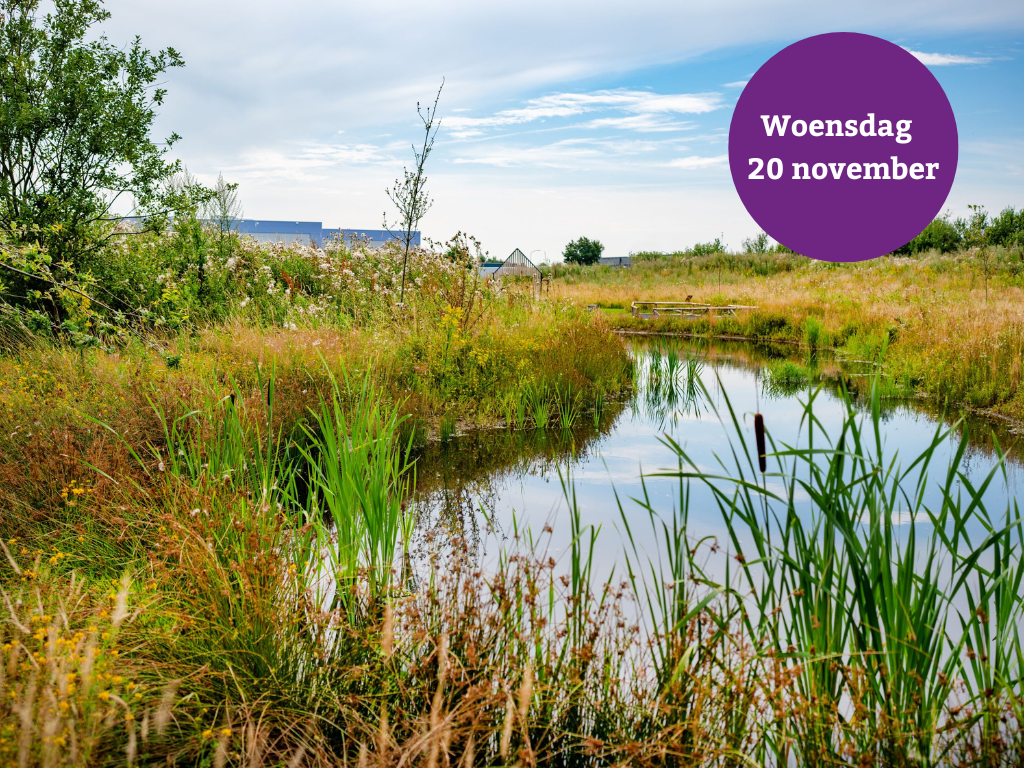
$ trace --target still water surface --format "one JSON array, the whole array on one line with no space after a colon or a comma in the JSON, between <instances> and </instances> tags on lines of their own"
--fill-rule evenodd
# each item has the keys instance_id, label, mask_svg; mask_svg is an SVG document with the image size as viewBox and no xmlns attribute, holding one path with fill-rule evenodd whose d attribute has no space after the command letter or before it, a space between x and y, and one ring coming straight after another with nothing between
<instances>
[{"instance_id":1,"label":"still water surface","mask_svg":"<svg viewBox=\"0 0 1024 768\"><path fill-rule=\"evenodd\" d=\"M731 450L742 450L730 413L730 404L751 455L754 451L753 413L760 412L775 444L807 446L804 407L810 394L807 386L782 387L769 381L765 365L794 351L741 344L707 346L676 340L632 344L638 370L636 390L622 402L606 404L600 420L586 412L570 435L556 430L500 430L476 432L428 446L417 458L417 506L421 527L435 541L463 535L479 543L510 537L516 526L527 527L538 537L546 524L553 529L546 543L557 558L571 539L563 479L571 481L584 524L602 527L596 544L597 570L603 577L622 564L624 514L643 546L654 547L648 513L633 500L646 496L659 515L670 520L680 507L680 480L651 474L678 469L678 455L665 441L674 440L703 470L723 475L719 461L734 467ZM983 497L990 513L998 516L1021 490L1024 471L1018 455L1020 437L1004 423L975 416L961 420L962 414L944 414L929 401L884 401L881 431L884 457L907 466L933 441L937 430L956 425L934 456L927 481L926 506L939 504L939 484L965 430L970 444L960 468L969 481L976 484L998 465L997 444L1006 456L1004 470ZM726 546L728 539L721 512L711 490L699 483L692 483L687 528L692 538L717 537ZM823 385L814 402L814 414L829 435L836 435L848 411L838 386ZM783 494L782 480L770 476L776 461L769 458L768 489ZM669 348L682 363L670 377L665 375ZM864 403L853 402L870 421ZM810 507L806 495L796 499ZM653 367L663 374L652 378Z\"/></svg>"}]
</instances>

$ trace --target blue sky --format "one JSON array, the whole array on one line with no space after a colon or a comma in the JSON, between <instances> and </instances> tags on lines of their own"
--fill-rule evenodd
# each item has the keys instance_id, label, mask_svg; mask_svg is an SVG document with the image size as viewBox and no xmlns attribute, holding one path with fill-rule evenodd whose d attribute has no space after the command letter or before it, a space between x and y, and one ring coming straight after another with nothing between
<instances>
[{"instance_id":1,"label":"blue sky","mask_svg":"<svg viewBox=\"0 0 1024 768\"><path fill-rule=\"evenodd\" d=\"M957 215L976 202L995 210L1024 202L1024 3L996 0L968 4L946 0L855 3L643 0L630 3L523 0L513 6L442 0L429 5L393 0L364 4L294 0L290 3L178 0L173 6L151 0L108 0L108 36L119 43L138 33L149 47L175 46L188 65L168 75L169 94L157 130L184 136L174 151L197 176L238 181L247 217L322 220L329 226L378 228L387 203L384 190L411 159L410 143L420 137L415 102L431 100L442 77L447 78L440 108L442 127L427 171L435 205L421 224L425 235L441 241L459 230L474 234L494 256L519 248L537 258L557 259L566 241L584 235L603 241L610 256L646 249L673 250L721 236L733 248L758 231L732 187L725 155L729 119L743 82L777 51L802 37L835 30L875 34L921 54L950 97L960 132L960 168L946 207Z\"/></svg>"}]
</instances>

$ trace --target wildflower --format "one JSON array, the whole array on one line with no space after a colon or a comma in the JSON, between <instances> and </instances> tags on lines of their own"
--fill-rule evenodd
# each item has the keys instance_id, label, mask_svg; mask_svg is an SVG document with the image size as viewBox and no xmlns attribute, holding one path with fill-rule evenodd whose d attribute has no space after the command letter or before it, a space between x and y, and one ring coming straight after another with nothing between
<instances>
[{"instance_id":1,"label":"wildflower","mask_svg":"<svg viewBox=\"0 0 1024 768\"><path fill-rule=\"evenodd\" d=\"M110 695L108 691L103 691L98 694L98 697L100 700L105 702L109 700Z\"/></svg>"},{"instance_id":2,"label":"wildflower","mask_svg":"<svg viewBox=\"0 0 1024 768\"><path fill-rule=\"evenodd\" d=\"M222 729L221 728L220 734L221 736L228 737L232 735L232 730L230 727L226 727Z\"/></svg>"},{"instance_id":3,"label":"wildflower","mask_svg":"<svg viewBox=\"0 0 1024 768\"><path fill-rule=\"evenodd\" d=\"M204 739L208 739L213 737L214 733L212 729L207 729L202 732L202 738Z\"/></svg>"}]
</instances>

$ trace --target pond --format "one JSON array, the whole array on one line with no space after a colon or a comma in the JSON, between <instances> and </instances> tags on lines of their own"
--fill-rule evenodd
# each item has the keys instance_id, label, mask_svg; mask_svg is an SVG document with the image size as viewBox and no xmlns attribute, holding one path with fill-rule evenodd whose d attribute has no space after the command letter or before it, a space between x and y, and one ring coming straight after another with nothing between
<instances>
[{"instance_id":1,"label":"pond","mask_svg":"<svg viewBox=\"0 0 1024 768\"><path fill-rule=\"evenodd\" d=\"M570 433L555 429L477 431L427 446L417 457L416 501L421 530L429 541L446 541L463 536L483 549L495 538L507 540L526 528L558 557L572 539L566 494L571 487L584 524L602 528L595 549L596 570L605 576L622 563L624 523L628 523L642 547L654 547L648 513L636 500L645 498L660 516L670 520L680 507L680 480L656 474L679 469L679 457L668 441L678 444L703 472L734 475L733 449L741 451L740 436L754 457L754 414L760 412L774 445L806 445L805 404L816 390L813 413L827 435L837 435L848 413L840 378L866 391L869 371L810 359L793 348L737 343L698 343L677 339L627 341L637 364L637 386L625 401L606 404L599 418L587 411ZM998 464L998 450L1005 455L1004 469L982 495L988 512L998 516L1022 487L1021 438L1009 424L977 415L946 413L932 401L916 399L883 399L879 432L886 460L907 467L934 440L937 430L950 432L935 449L925 486L924 507L941 503L941 482L965 432L968 447L958 467L964 476L953 484L980 483ZM691 540L713 537L728 545L727 529L713 491L707 484L692 482L686 524ZM783 479L771 477L779 459L769 458L769 472L757 481L784 496ZM787 379L786 370L811 370L811 382ZM869 405L854 394L849 399L870 424ZM810 503L797 489L796 501ZM913 520L900 520L908 530Z\"/></svg>"}]
</instances>

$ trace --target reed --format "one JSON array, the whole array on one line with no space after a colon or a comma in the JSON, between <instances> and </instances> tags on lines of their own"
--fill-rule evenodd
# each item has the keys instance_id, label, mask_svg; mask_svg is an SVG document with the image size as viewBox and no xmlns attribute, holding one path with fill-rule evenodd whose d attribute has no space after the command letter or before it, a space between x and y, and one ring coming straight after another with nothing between
<instances>
[{"instance_id":1,"label":"reed","mask_svg":"<svg viewBox=\"0 0 1024 768\"><path fill-rule=\"evenodd\" d=\"M545 383L539 383L533 382L524 389L526 401L529 407L529 414L535 428L546 428L550 422L552 403L548 387Z\"/></svg>"},{"instance_id":2,"label":"reed","mask_svg":"<svg viewBox=\"0 0 1024 768\"><path fill-rule=\"evenodd\" d=\"M411 479L400 406L386 404L367 375L331 378L303 430L285 434L267 418L281 391L271 370L254 408L237 393L180 418L164 414L167 446L128 444L141 469L119 476L71 520L24 521L21 535L0 528L0 760L11 763L348 764L635 766L1017 765L1021 755L1022 520L1016 502L999 511L985 508L986 489L1009 478L1000 466L983 478L969 476L965 436L948 466L936 466L937 451L954 433L941 427L917 456L891 456L881 440L881 392L877 379L866 416L850 403L843 423L829 432L815 416L817 391L808 392L800 442L777 446L768 431L770 470L763 473L725 392L722 416L733 440L714 472L676 443L678 495L670 504L647 495L619 502L623 571L604 582L593 571L609 533L587 524L570 475L560 475L571 537L563 553L551 547L551 530L535 532L514 518L487 561L473 540L446 536L419 559L411 556L414 516L404 503ZM693 538L690 517L697 485L707 488L720 511L728 542ZM92 526L75 553L53 547L84 518ZM96 556L120 537L115 560ZM714 402L695 378L705 409Z\"/></svg>"},{"instance_id":3,"label":"reed","mask_svg":"<svg viewBox=\"0 0 1024 768\"><path fill-rule=\"evenodd\" d=\"M880 429L880 394L876 383L872 393L870 418L864 424L851 404L839 433L828 435L814 417L814 391L809 396L802 419L806 430L801 446L773 446L776 469L759 478L737 417L729 404L727 416L738 438L731 462L720 475L701 470L681 446L669 441L681 461L680 480L705 484L716 497L739 568L740 584L724 584L724 615L741 617L744 634L758 650L754 668L768 683L762 692L773 708L760 726L759 748L751 759L782 765L796 757L801 764L841 763L857 756L888 765L942 765L970 754L992 761L1006 747L1006 712L1019 701L1022 658L1020 640L1021 596L1009 597L1003 587L1022 579L1022 521L1016 504L993 515L984 507L984 492L1003 472L999 467L974 483L965 474L966 437L962 437L950 467L932 467L933 456L952 432L940 427L919 455L905 458L886 456ZM940 501L926 502L928 485L938 481ZM957 700L961 686L968 700Z\"/></svg>"},{"instance_id":4,"label":"reed","mask_svg":"<svg viewBox=\"0 0 1024 768\"><path fill-rule=\"evenodd\" d=\"M574 427L582 412L582 393L573 389L571 381L567 381L564 386L556 384L554 395L554 401L557 411L557 422L560 429L564 432L570 431Z\"/></svg>"},{"instance_id":5,"label":"reed","mask_svg":"<svg viewBox=\"0 0 1024 768\"><path fill-rule=\"evenodd\" d=\"M331 376L332 388L303 430L308 441L300 450L310 471L306 516L318 535L317 547L326 557L325 562L334 585L334 597L329 601L330 611L340 607L348 597L349 585L367 577L370 601L381 600L393 584L395 556L407 552L415 516L406 511L403 500L412 481L408 471L409 445L400 446L396 440L403 420L397 406L384 406L369 379L353 382L347 376L340 382Z\"/></svg>"},{"instance_id":6,"label":"reed","mask_svg":"<svg viewBox=\"0 0 1024 768\"><path fill-rule=\"evenodd\" d=\"M599 429L604 414L605 404L605 393L602 387L598 387L595 392L595 398L592 413L593 422L595 429Z\"/></svg>"}]
</instances>

